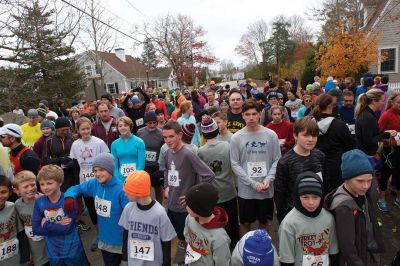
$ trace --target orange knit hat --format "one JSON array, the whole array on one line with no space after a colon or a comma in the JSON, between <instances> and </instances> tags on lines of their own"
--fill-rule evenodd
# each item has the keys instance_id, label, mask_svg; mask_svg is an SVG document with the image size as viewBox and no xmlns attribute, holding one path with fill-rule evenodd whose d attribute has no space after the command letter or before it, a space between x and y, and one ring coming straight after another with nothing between
<instances>
[{"instance_id":1,"label":"orange knit hat","mask_svg":"<svg viewBox=\"0 0 400 266\"><path fill-rule=\"evenodd\" d=\"M139 171L134 171L129 174L125 181L123 188L123 190L126 194L138 197L145 197L150 195L150 190L151 186L150 177L148 173L145 171L141 170Z\"/></svg>"}]
</instances>

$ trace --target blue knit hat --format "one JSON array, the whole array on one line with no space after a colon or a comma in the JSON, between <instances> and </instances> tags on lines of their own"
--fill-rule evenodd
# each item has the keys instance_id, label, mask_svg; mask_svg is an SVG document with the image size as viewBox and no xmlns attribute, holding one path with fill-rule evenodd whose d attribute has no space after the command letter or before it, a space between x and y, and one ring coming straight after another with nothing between
<instances>
[{"instance_id":1,"label":"blue knit hat","mask_svg":"<svg viewBox=\"0 0 400 266\"><path fill-rule=\"evenodd\" d=\"M146 112L144 115L144 119L145 123L152 121L157 121L157 114L154 112Z\"/></svg>"},{"instance_id":2,"label":"blue knit hat","mask_svg":"<svg viewBox=\"0 0 400 266\"><path fill-rule=\"evenodd\" d=\"M54 122L46 119L42 121L40 127L41 129L45 128L49 128L53 131L55 131L55 126Z\"/></svg>"},{"instance_id":3,"label":"blue knit hat","mask_svg":"<svg viewBox=\"0 0 400 266\"><path fill-rule=\"evenodd\" d=\"M362 151L358 149L354 149L344 153L342 156L341 171L342 169L342 178L343 180L347 180L364 174L372 174L373 170L371 165L366 154Z\"/></svg>"},{"instance_id":4,"label":"blue knit hat","mask_svg":"<svg viewBox=\"0 0 400 266\"><path fill-rule=\"evenodd\" d=\"M138 96L137 95L133 95L130 100L133 106L134 105L140 103L140 100Z\"/></svg>"},{"instance_id":5,"label":"blue knit hat","mask_svg":"<svg viewBox=\"0 0 400 266\"><path fill-rule=\"evenodd\" d=\"M272 246L272 241L266 230L258 229L253 232L253 235L249 236L245 241L243 248L243 266L266 265L273 265L274 257L274 250Z\"/></svg>"}]
</instances>

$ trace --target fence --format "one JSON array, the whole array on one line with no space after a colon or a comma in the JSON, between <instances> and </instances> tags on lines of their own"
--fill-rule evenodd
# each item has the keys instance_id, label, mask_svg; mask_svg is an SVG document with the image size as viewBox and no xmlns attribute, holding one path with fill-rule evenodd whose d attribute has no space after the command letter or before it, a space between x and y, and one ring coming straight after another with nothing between
<instances>
[{"instance_id":1,"label":"fence","mask_svg":"<svg viewBox=\"0 0 400 266\"><path fill-rule=\"evenodd\" d=\"M389 90L389 91L393 90L398 91L400 91L400 82L390 82L389 84L388 82Z\"/></svg>"}]
</instances>

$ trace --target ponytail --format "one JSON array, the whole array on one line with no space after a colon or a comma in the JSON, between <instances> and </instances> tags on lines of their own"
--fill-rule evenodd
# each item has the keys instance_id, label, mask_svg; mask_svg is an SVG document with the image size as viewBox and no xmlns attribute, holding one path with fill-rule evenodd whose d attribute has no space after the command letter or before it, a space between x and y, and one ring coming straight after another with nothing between
<instances>
[{"instance_id":1,"label":"ponytail","mask_svg":"<svg viewBox=\"0 0 400 266\"><path fill-rule=\"evenodd\" d=\"M315 106L313 109L313 116L318 122L321 118L321 115L323 111L327 110L328 106L332 104L333 100L332 96L328 94L322 94L318 96L315 102Z\"/></svg>"},{"instance_id":2,"label":"ponytail","mask_svg":"<svg viewBox=\"0 0 400 266\"><path fill-rule=\"evenodd\" d=\"M357 102L357 104L355 110L355 118L358 118L360 115L366 108L369 105L373 102L375 101L376 102L380 101L383 96L384 96L384 92L379 89L371 89L366 92L367 93L363 93L358 97Z\"/></svg>"}]
</instances>

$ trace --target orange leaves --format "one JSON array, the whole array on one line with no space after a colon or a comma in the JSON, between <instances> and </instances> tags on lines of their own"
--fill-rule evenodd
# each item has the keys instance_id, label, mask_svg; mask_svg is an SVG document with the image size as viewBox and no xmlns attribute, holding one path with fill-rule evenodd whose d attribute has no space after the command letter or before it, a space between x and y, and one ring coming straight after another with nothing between
<instances>
[{"instance_id":1,"label":"orange leaves","mask_svg":"<svg viewBox=\"0 0 400 266\"><path fill-rule=\"evenodd\" d=\"M330 35L324 44L321 45L318 51L316 51L316 62L317 70L320 70L324 76L333 76L340 79L344 78L349 75L357 74L361 69L367 67L373 63L378 62L379 56L377 45L377 41L378 35L364 32L346 32L342 31L340 32L336 32Z\"/></svg>"}]
</instances>

